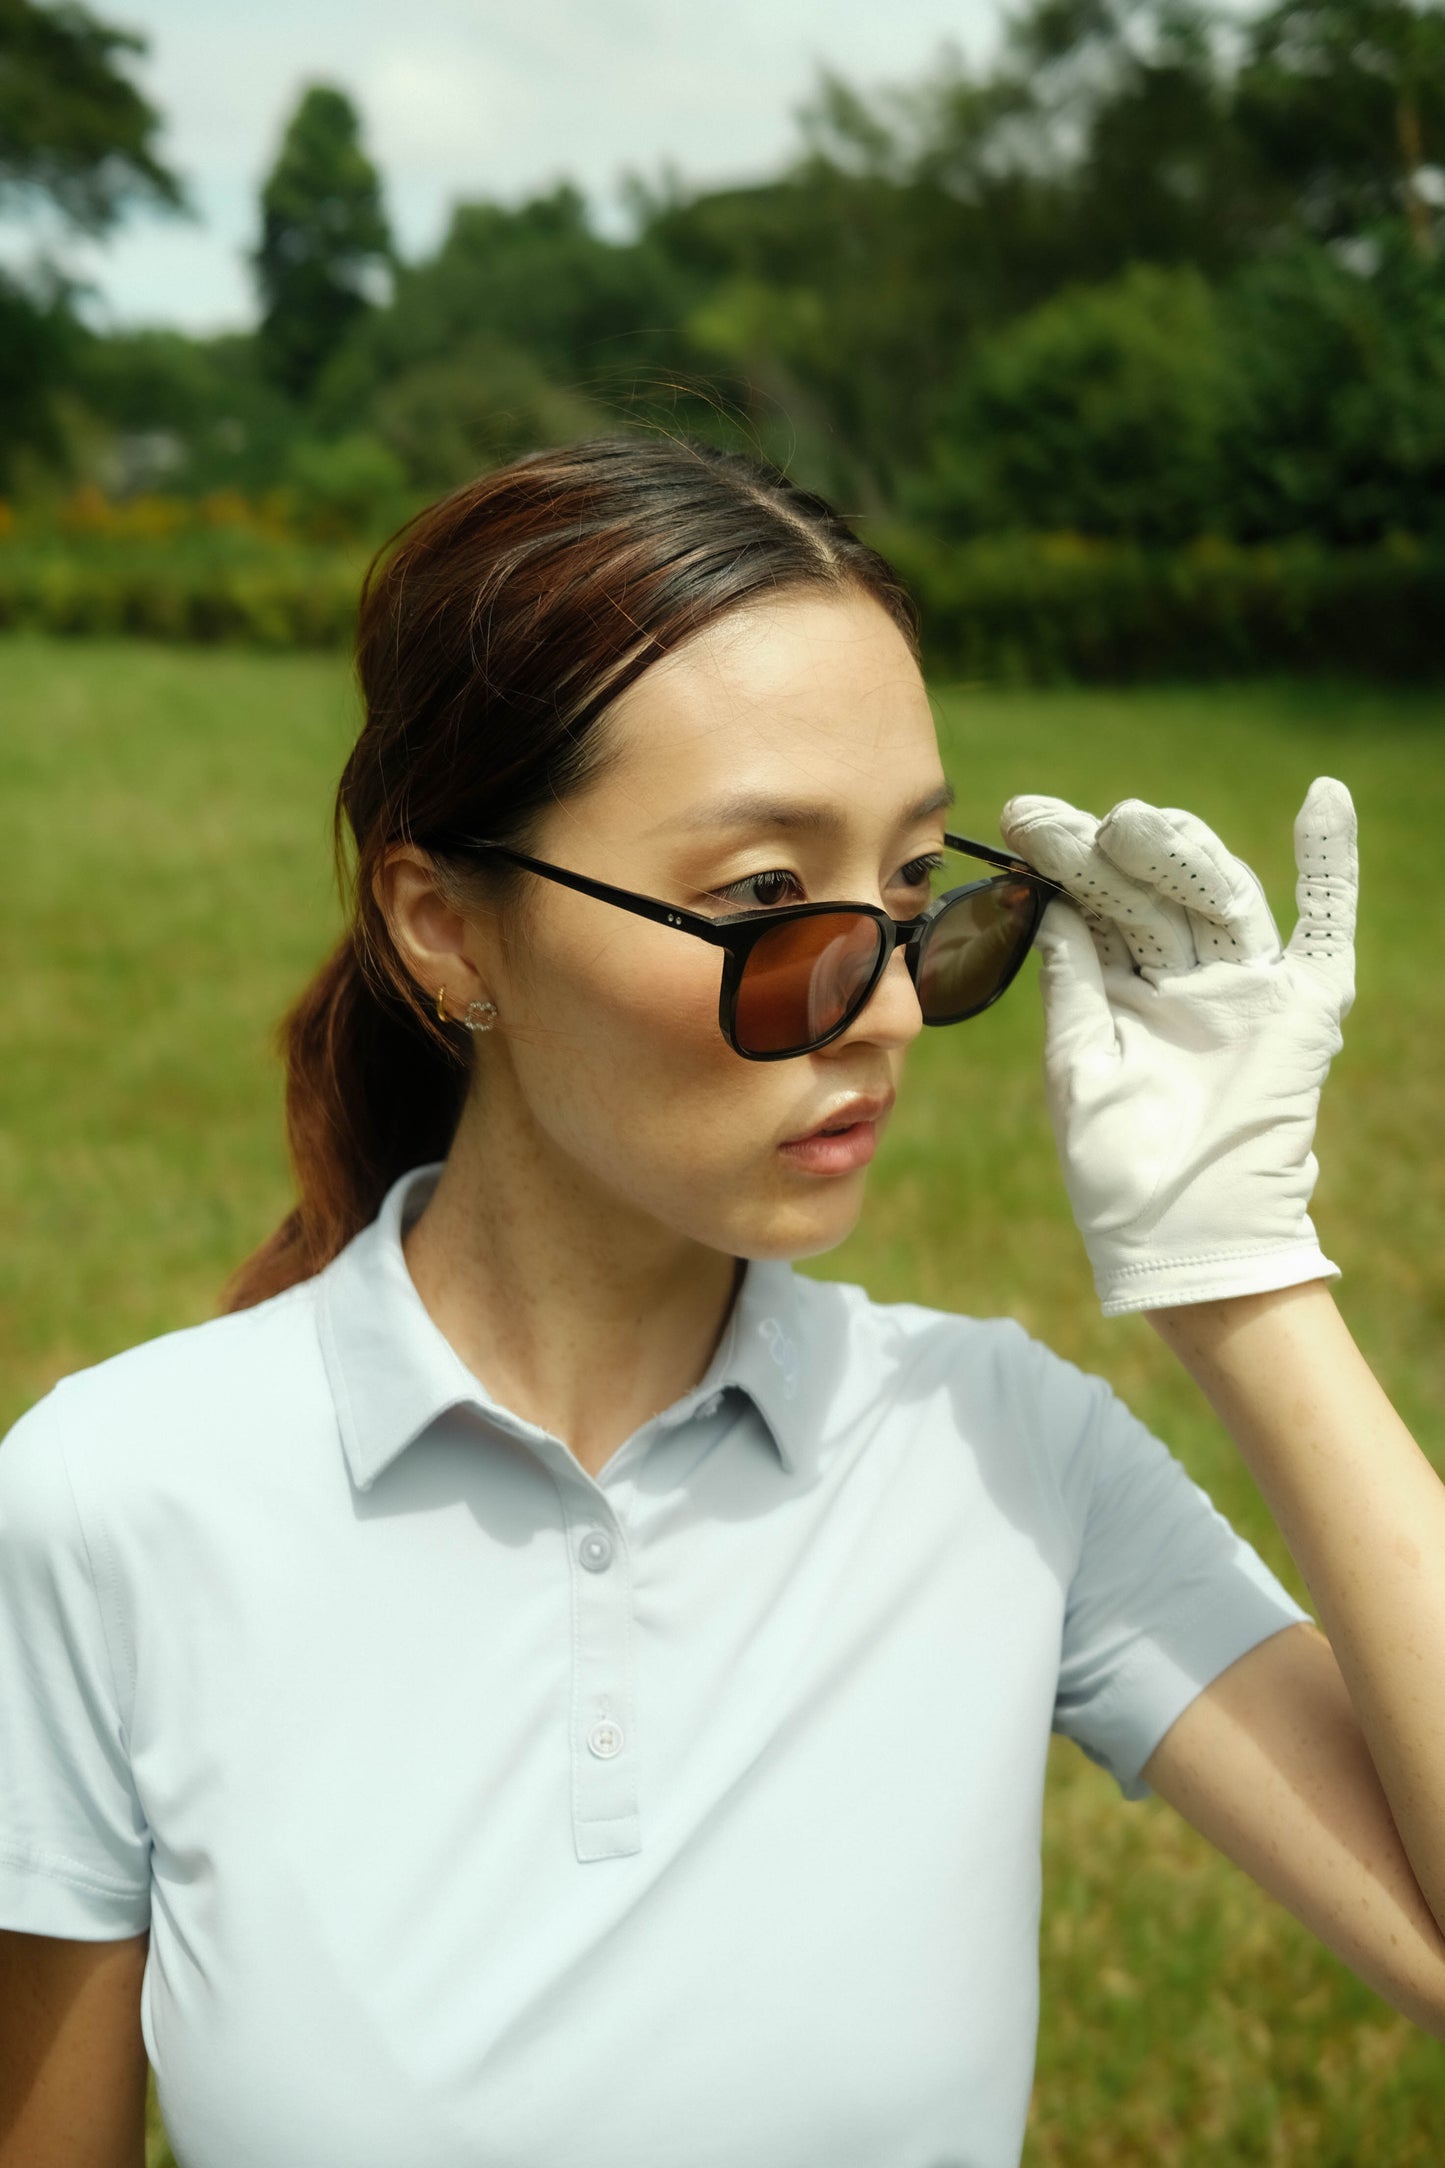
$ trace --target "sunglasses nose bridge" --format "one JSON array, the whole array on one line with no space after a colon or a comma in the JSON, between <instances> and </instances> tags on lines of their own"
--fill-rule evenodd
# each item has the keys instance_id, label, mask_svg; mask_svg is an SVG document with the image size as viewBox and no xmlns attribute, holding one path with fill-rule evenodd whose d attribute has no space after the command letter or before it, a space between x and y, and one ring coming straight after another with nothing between
<instances>
[{"instance_id":1,"label":"sunglasses nose bridge","mask_svg":"<svg viewBox=\"0 0 1445 2168\"><path fill-rule=\"evenodd\" d=\"M924 948L934 919L940 907L938 902L927 909L917 918L902 924L891 922L891 941L889 961L894 947L902 951L906 969L916 991Z\"/></svg>"},{"instance_id":2,"label":"sunglasses nose bridge","mask_svg":"<svg viewBox=\"0 0 1445 2168\"><path fill-rule=\"evenodd\" d=\"M901 952L915 997L921 1005L918 982L918 963L924 929L920 921L899 922L882 912L872 915L880 936L873 970L865 982L861 984L836 1028L839 1033L850 1028L871 1004L880 992L895 954Z\"/></svg>"}]
</instances>

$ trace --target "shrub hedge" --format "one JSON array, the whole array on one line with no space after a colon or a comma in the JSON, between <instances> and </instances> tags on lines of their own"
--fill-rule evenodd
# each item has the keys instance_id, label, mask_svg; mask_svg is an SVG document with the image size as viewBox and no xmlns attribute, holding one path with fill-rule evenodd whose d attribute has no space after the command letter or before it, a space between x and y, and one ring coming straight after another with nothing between
<instances>
[{"instance_id":1,"label":"shrub hedge","mask_svg":"<svg viewBox=\"0 0 1445 2168\"><path fill-rule=\"evenodd\" d=\"M1197 679L1276 671L1426 680L1441 674L1445 656L1445 552L1403 539L1368 549L1330 552L1308 542L1250 548L1211 540L1168 551L1066 536L995 537L948 545L915 529L877 526L868 534L893 560L921 602L927 663L935 675L1005 684ZM200 538L0 538L0 625L65 635L130 634L168 641L298 648L344 647L352 635L364 548L200 547Z\"/></svg>"},{"instance_id":2,"label":"shrub hedge","mask_svg":"<svg viewBox=\"0 0 1445 2168\"><path fill-rule=\"evenodd\" d=\"M1207 539L1181 549L1157 550L1072 536L995 537L945 545L915 530L875 528L869 536L897 565L921 603L926 658L934 674L1000 683L1111 682L1232 677L1252 672L1327 673L1402 680L1434 678L1445 668L1445 552L1403 538L1362 550L1328 550L1308 541L1249 547Z\"/></svg>"},{"instance_id":3,"label":"shrub hedge","mask_svg":"<svg viewBox=\"0 0 1445 2168\"><path fill-rule=\"evenodd\" d=\"M128 634L181 643L228 643L277 648L333 647L351 640L362 573L370 552L364 541L307 537L297 526L285 491L252 500L232 491L194 500L146 495L116 501L88 484L54 506L0 506L0 627L26 628L64 636Z\"/></svg>"},{"instance_id":4,"label":"shrub hedge","mask_svg":"<svg viewBox=\"0 0 1445 2168\"><path fill-rule=\"evenodd\" d=\"M0 627L78 636L127 634L180 643L229 643L272 648L325 648L345 645L353 634L361 567L353 556L321 554L244 562L188 560L186 554L144 550L75 554L0 544Z\"/></svg>"}]
</instances>

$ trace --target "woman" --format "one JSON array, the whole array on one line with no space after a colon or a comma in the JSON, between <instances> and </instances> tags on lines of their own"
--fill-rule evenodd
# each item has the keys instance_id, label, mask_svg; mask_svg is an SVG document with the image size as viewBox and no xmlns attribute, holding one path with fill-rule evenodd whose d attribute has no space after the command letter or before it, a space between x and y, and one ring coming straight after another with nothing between
<instances>
[{"instance_id":1,"label":"woman","mask_svg":"<svg viewBox=\"0 0 1445 2168\"><path fill-rule=\"evenodd\" d=\"M1011 803L1005 853L957 854L909 605L884 562L780 474L686 444L620 440L535 456L477 482L413 521L367 583L358 650L367 717L339 793L358 850L354 926L288 1019L288 1117L300 1202L232 1286L229 1314L63 1380L0 1449L0 1853L5 2165L138 2163L146 2054L183 2168L502 2167L998 2167L1018 2160L1035 2048L1040 1799L1050 1727L1069 1733L1136 1797L1151 1787L1275 1893L1400 2010L1445 2034L1444 1496L1347 1338L1308 1214L1315 1104L1349 998L1354 828L1342 786L1317 783L1301 818L1301 928L1282 951L1256 881L1198 822L1129 801L1101 824L1052 798ZM1049 1091L1070 1190L1107 1312L1142 1309L1216 1402L1270 1503L1312 1594L1323 1635L1113 1395L1006 1323L884 1305L790 1269L846 1236L921 1022L965 1022L1005 990L1036 932L1044 954Z\"/></svg>"}]
</instances>

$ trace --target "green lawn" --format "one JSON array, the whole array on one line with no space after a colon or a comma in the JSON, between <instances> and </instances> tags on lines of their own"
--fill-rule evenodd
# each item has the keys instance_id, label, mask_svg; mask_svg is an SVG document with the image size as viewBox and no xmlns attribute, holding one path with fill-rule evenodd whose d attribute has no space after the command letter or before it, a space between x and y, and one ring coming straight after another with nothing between
<instances>
[{"instance_id":1,"label":"green lawn","mask_svg":"<svg viewBox=\"0 0 1445 2168\"><path fill-rule=\"evenodd\" d=\"M331 790L357 717L354 693L338 660L11 639L0 642L0 773L9 877L0 931L8 1026L0 1082L0 1426L67 1370L211 1311L224 1275L278 1220L288 1197L272 1026L337 926L326 838ZM1341 1305L1408 1418L1437 1455L1445 1393L1445 1157L1438 1148L1445 1035L1433 875L1445 805L1445 699L1282 683L1187 691L1005 693L939 688L937 704L963 829L988 837L1010 792L1049 789L1101 811L1128 793L1191 806L1258 867L1286 929L1291 921L1291 818L1316 771L1348 781L1360 806L1364 884L1358 999L1322 1114L1316 1215L1327 1249L1345 1266ZM1047 1824L1042 2028L1029 2164L1309 2163L1311 2168L1405 2168L1438 2162L1445 2052L1393 2014L1155 1801L1132 1806L1073 1748L1055 1744ZM970 1027L922 1036L857 1235L812 1270L862 1280L879 1296L1018 1316L1065 1354L1109 1375L1295 1590L1305 1593L1228 1441L1141 1321L1101 1322L1057 1177L1038 1079L1039 1022L1031 972L1008 1002ZM156 2121L151 2168L169 2159Z\"/></svg>"}]
</instances>

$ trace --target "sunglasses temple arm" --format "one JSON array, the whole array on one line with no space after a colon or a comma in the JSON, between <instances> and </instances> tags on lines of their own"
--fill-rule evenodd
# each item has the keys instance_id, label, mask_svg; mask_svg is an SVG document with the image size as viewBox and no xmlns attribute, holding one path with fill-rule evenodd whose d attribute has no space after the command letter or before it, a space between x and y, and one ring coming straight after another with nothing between
<instances>
[{"instance_id":1,"label":"sunglasses temple arm","mask_svg":"<svg viewBox=\"0 0 1445 2168\"><path fill-rule=\"evenodd\" d=\"M718 946L729 946L726 935L712 920L693 912L539 861L507 845L468 838L450 838L443 847L473 854L488 852L504 857L544 878L593 898L604 901L659 924L685 931Z\"/></svg>"},{"instance_id":2,"label":"sunglasses temple arm","mask_svg":"<svg viewBox=\"0 0 1445 2168\"><path fill-rule=\"evenodd\" d=\"M1051 894L1068 900L1068 890L1030 866L1016 854L1005 853L993 847L955 833L945 832L943 840L947 847L982 860L1006 871L1023 875Z\"/></svg>"}]
</instances>

